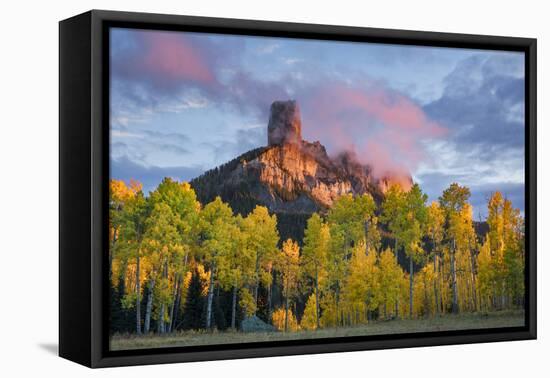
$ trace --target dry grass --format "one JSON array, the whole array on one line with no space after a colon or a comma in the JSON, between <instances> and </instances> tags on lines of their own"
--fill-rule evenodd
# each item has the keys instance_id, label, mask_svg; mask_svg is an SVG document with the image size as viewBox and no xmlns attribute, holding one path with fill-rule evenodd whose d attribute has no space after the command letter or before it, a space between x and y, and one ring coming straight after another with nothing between
<instances>
[{"instance_id":1,"label":"dry grass","mask_svg":"<svg viewBox=\"0 0 550 378\"><path fill-rule=\"evenodd\" d=\"M163 335L149 335L145 336L129 335L115 335L111 337L111 350L121 350L151 348L192 346L218 344L225 344L307 339L393 334L406 333L495 328L524 326L525 311L502 312L449 315L438 317L422 319L409 319L371 322L362 326L323 329L312 331L257 333L246 333L231 331L186 331Z\"/></svg>"}]
</instances>

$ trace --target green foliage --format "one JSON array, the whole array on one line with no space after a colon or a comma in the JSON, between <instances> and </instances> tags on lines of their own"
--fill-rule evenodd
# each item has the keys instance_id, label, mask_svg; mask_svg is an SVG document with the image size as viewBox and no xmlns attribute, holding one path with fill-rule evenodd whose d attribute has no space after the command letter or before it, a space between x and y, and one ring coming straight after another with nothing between
<instances>
[{"instance_id":1,"label":"green foliage","mask_svg":"<svg viewBox=\"0 0 550 378\"><path fill-rule=\"evenodd\" d=\"M417 262L421 262L424 256L424 252L420 244L422 238L425 234L426 225L428 213L426 207L427 195L422 192L418 184L414 184L412 188L405 194L405 198L402 209L397 213L397 235L403 246L408 257Z\"/></svg>"},{"instance_id":2,"label":"green foliage","mask_svg":"<svg viewBox=\"0 0 550 378\"><path fill-rule=\"evenodd\" d=\"M365 238L365 229L367 224L373 221L374 217L375 203L373 199L369 194L365 194L355 197L350 194L340 196L334 203L328 214L328 222L333 229L333 232L341 235L343 239L343 249L348 250L354 244Z\"/></svg>"},{"instance_id":3,"label":"green foliage","mask_svg":"<svg viewBox=\"0 0 550 378\"><path fill-rule=\"evenodd\" d=\"M405 204L405 194L400 185L392 185L387 191L381 207L381 221L386 224L396 243L395 244L396 248L399 248L400 244L399 238L402 226L401 224L402 218L401 214ZM397 252L397 250L393 252Z\"/></svg>"},{"instance_id":4,"label":"green foliage","mask_svg":"<svg viewBox=\"0 0 550 378\"><path fill-rule=\"evenodd\" d=\"M447 217L451 214L459 212L467 202L471 194L469 188L460 186L456 183L452 183L449 188L445 190L439 200L441 206L444 210Z\"/></svg>"},{"instance_id":5,"label":"green foliage","mask_svg":"<svg viewBox=\"0 0 550 378\"><path fill-rule=\"evenodd\" d=\"M301 259L302 275L307 279L311 279L313 283L314 289L322 285L326 279L327 271L326 273L327 266L330 243L330 231L328 225L326 225L318 214L314 213L308 221L304 239L304 245L302 250Z\"/></svg>"},{"instance_id":6,"label":"green foliage","mask_svg":"<svg viewBox=\"0 0 550 378\"><path fill-rule=\"evenodd\" d=\"M261 283L265 286L271 285L271 274L265 274L271 271L274 262L277 258L279 235L277 229L277 219L275 215L270 215L268 209L263 206L256 206L252 212L243 220L243 230L246 234L246 245L245 247L254 258L254 266L255 282Z\"/></svg>"}]
</instances>

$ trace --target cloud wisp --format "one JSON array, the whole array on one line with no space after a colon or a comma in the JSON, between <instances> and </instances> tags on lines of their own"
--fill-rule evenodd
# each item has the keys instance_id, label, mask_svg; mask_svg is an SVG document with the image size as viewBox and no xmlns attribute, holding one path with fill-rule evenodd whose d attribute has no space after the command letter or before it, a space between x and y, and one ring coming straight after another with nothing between
<instances>
[{"instance_id":1,"label":"cloud wisp","mask_svg":"<svg viewBox=\"0 0 550 378\"><path fill-rule=\"evenodd\" d=\"M355 87L335 82L330 85L317 88L311 88L304 98L305 131L310 135L317 137L335 151L354 150L361 161L372 166L374 176L381 177L388 174L410 174L426 156L422 140L444 137L447 132L444 126L430 119L418 104L403 94L380 85L372 85L368 87Z\"/></svg>"}]
</instances>

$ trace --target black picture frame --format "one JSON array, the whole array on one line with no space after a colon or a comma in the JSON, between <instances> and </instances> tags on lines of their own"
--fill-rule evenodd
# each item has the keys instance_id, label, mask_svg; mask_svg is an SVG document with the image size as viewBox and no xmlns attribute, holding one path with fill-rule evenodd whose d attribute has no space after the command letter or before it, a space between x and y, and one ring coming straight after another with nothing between
<instances>
[{"instance_id":1,"label":"black picture frame","mask_svg":"<svg viewBox=\"0 0 550 378\"><path fill-rule=\"evenodd\" d=\"M90 367L102 367L289 355L395 348L535 339L537 334L536 291L536 39L320 25L137 13L94 10L59 22L59 155L59 209L60 213L59 238L59 356ZM517 51L525 53L526 134L525 205L526 248L525 301L526 323L525 327L342 338L192 347L165 348L127 351L108 351L108 269L106 252L108 244L109 115L108 70L108 28L113 26L165 30L176 30L227 34L388 43L395 44Z\"/></svg>"}]
</instances>

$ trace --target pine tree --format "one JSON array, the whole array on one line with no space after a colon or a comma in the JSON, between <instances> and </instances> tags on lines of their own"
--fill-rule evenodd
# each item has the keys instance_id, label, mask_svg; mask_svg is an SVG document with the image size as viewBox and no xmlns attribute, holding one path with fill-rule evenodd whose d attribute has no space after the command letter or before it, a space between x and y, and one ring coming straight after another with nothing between
<instances>
[{"instance_id":1,"label":"pine tree","mask_svg":"<svg viewBox=\"0 0 550 378\"><path fill-rule=\"evenodd\" d=\"M203 292L203 289L199 273L196 269L192 274L192 275L188 290L184 307L181 328L186 330L195 329L199 329L204 326L203 317L203 311L205 303Z\"/></svg>"}]
</instances>

